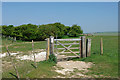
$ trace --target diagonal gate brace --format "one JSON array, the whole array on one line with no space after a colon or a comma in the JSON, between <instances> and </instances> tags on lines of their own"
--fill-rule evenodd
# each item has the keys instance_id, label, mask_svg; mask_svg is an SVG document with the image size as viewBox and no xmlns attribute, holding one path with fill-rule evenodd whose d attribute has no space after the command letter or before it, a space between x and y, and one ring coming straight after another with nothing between
<instances>
[{"instance_id":1,"label":"diagonal gate brace","mask_svg":"<svg viewBox=\"0 0 120 80\"><path fill-rule=\"evenodd\" d=\"M78 55L68 48L62 44L63 43L57 42L66 49L70 51L72 53L78 57L80 57Z\"/></svg>"}]
</instances>

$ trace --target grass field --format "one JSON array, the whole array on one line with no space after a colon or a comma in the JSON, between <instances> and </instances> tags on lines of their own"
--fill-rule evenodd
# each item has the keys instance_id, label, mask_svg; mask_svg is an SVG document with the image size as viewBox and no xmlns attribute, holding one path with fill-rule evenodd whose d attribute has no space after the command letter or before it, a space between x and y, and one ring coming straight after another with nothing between
<instances>
[{"instance_id":1,"label":"grass field","mask_svg":"<svg viewBox=\"0 0 120 80\"><path fill-rule=\"evenodd\" d=\"M92 48L91 53L92 53L90 57L79 59L74 59L76 60L80 60L88 62L92 62L95 63L95 67L94 65L87 74L88 75L95 75L93 74L97 75L101 75L113 77L118 77L118 37L116 36L97 36L95 37L91 37L92 39ZM103 44L104 50L103 55L104 56L100 55L100 38L102 37L103 39Z\"/></svg>"},{"instance_id":2,"label":"grass field","mask_svg":"<svg viewBox=\"0 0 120 80\"><path fill-rule=\"evenodd\" d=\"M111 77L113 78L118 77L118 36L92 36L87 36L87 38L91 38L92 40L91 56L86 58L74 59L73 60L89 62L93 62L95 64L91 69L90 67L89 72L86 73L86 75L91 75L92 77L96 77L93 75L102 75L104 77ZM17 67L21 77L25 78L26 77L35 78L50 77L54 77L61 74L56 73L54 70L53 66L55 66L55 63L51 63L46 61L39 62L37 63L38 67L37 69L33 68L34 67L30 65L34 62L30 61L27 61L15 60ZM4 46L5 43L9 45L9 48L10 52L18 52L16 51L24 52L20 54L29 54L28 52L32 50L31 45L32 47L32 43L28 42L24 42L20 41L15 42L12 44L10 40L5 41L5 39L3 39L2 46L3 44L2 51L3 51L2 53L6 52L6 50ZM15 73L15 72L12 67L13 66L8 66L11 64L6 64L7 66L8 67L4 66L3 69L3 76L4 78L13 77L10 73ZM35 42L35 49L45 49L46 47L46 41L37 41L39 42ZM103 39L104 52L103 55L100 55L100 38L102 37ZM9 61L10 60L6 57L1 60L5 61ZM64 38L71 38L66 36L65 36ZM11 44L13 45L10 45Z\"/></svg>"},{"instance_id":3,"label":"grass field","mask_svg":"<svg viewBox=\"0 0 120 80\"><path fill-rule=\"evenodd\" d=\"M92 45L91 50L92 48L91 53L92 53L90 57L78 59L72 59L74 60L78 60L82 61L91 62L95 63L95 66L94 66L88 70L91 70L86 74L89 75L93 75L91 76L97 75L101 75L113 77L118 77L118 35L117 37L116 33L109 34L109 35L109 36L105 36L104 35L106 35L109 33L103 33L99 35L98 33L99 36L87 36L87 38L91 38L92 40ZM102 55L100 55L100 39L103 38L103 43L104 51L103 49L104 53L102 57ZM63 37L66 38L70 38L68 37ZM103 35L104 36L100 36L102 35ZM111 35L112 35L114 36L110 36ZM72 55L74 54L69 54ZM79 38L78 36L77 38Z\"/></svg>"},{"instance_id":4,"label":"grass field","mask_svg":"<svg viewBox=\"0 0 120 80\"><path fill-rule=\"evenodd\" d=\"M21 62L17 63L17 68L21 78L48 78L53 77L58 75L58 73L56 72L54 72L54 70L53 66L55 66L55 63L44 61L38 62L37 64L37 68L35 68L31 65L35 63L31 61L19 61ZM2 71L4 71L2 76L4 77L2 78L15 78L15 76L13 76L9 73L16 74L12 67L8 68L10 69L4 70Z\"/></svg>"},{"instance_id":5,"label":"grass field","mask_svg":"<svg viewBox=\"0 0 120 80\"><path fill-rule=\"evenodd\" d=\"M2 49L2 53L6 52L6 49L4 45L9 45L9 47L8 47L11 52L18 52L16 51L22 52L26 54L30 51L32 51L32 44L29 40L29 42L26 41L22 42L24 41L19 41L19 40L16 42L11 43L13 42L10 40L3 39L2 42L2 47L3 45ZM37 41L35 42L34 43L34 48L37 49L45 49L46 47L46 41ZM42 46L41 47L41 45L42 45Z\"/></svg>"},{"instance_id":6,"label":"grass field","mask_svg":"<svg viewBox=\"0 0 120 80\"><path fill-rule=\"evenodd\" d=\"M98 33L94 33L93 35L100 36L118 36L118 32L102 32Z\"/></svg>"}]
</instances>

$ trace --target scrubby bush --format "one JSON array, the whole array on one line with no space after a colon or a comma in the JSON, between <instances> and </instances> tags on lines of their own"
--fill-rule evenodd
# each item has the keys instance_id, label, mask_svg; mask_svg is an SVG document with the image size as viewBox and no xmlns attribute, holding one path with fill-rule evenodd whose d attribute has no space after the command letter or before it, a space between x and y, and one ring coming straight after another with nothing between
<instances>
[{"instance_id":1,"label":"scrubby bush","mask_svg":"<svg viewBox=\"0 0 120 80\"><path fill-rule=\"evenodd\" d=\"M76 25L74 25L70 28L69 32L69 36L72 37L76 37L80 35L80 34L84 32L82 31L80 26Z\"/></svg>"},{"instance_id":2,"label":"scrubby bush","mask_svg":"<svg viewBox=\"0 0 120 80\"><path fill-rule=\"evenodd\" d=\"M49 37L52 36L54 36L55 38L56 34L58 38L62 38L64 35L68 35L74 37L78 36L81 32L82 33L84 32L82 31L80 26L74 25L72 27L68 26L63 25L65 24L58 23L54 23L52 24L38 25L28 24L24 24L19 26L15 26L15 27L12 25L7 26L5 25L2 26L2 35L7 36L16 37L17 40L26 40L28 41L35 40L33 41L38 40L44 40Z\"/></svg>"}]
</instances>

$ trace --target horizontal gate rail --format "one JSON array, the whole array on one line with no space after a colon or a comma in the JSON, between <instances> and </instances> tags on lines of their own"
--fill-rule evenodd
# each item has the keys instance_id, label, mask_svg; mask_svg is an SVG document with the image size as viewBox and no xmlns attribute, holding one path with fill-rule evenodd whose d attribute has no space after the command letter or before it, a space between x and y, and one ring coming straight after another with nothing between
<instances>
[{"instance_id":1,"label":"horizontal gate rail","mask_svg":"<svg viewBox=\"0 0 120 80\"><path fill-rule=\"evenodd\" d=\"M75 45L80 43L63 43L61 44L68 45ZM59 44L53 44L56 45L61 45Z\"/></svg>"},{"instance_id":2,"label":"horizontal gate rail","mask_svg":"<svg viewBox=\"0 0 120 80\"><path fill-rule=\"evenodd\" d=\"M82 39L53 39L56 41L80 41Z\"/></svg>"},{"instance_id":3,"label":"horizontal gate rail","mask_svg":"<svg viewBox=\"0 0 120 80\"><path fill-rule=\"evenodd\" d=\"M75 47L73 48L67 48L70 49L79 49L79 47ZM64 48L56 48L61 50L62 49L66 49Z\"/></svg>"},{"instance_id":4,"label":"horizontal gate rail","mask_svg":"<svg viewBox=\"0 0 120 80\"><path fill-rule=\"evenodd\" d=\"M59 52L59 54L71 53L72 52ZM79 51L75 51L77 52L73 52L75 53L79 53Z\"/></svg>"}]
</instances>

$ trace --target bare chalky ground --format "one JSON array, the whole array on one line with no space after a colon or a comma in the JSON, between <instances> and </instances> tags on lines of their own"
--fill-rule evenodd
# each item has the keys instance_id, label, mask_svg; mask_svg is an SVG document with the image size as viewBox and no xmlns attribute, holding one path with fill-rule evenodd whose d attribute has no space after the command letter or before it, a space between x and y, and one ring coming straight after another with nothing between
<instances>
[{"instance_id":1,"label":"bare chalky ground","mask_svg":"<svg viewBox=\"0 0 120 80\"><path fill-rule=\"evenodd\" d=\"M85 77L89 77L91 76L86 76L84 73L88 72L88 68L91 68L93 64L94 63L89 62L77 61L60 61L59 63L58 61L55 67L54 65L55 69L56 72L61 74L65 76L55 76L55 78L78 78ZM19 55L19 51L18 53L11 53L12 56L16 56L17 59L24 60L30 60L34 61L34 57L33 54L27 55ZM39 52L35 54L36 60L37 62L42 61L44 61L46 58L46 52L43 52L39 51ZM2 53L4 54L0 54L0 56L1 58L6 57L7 57L7 53ZM61 55L57 57L61 58L65 58L67 56L63 55Z\"/></svg>"},{"instance_id":2,"label":"bare chalky ground","mask_svg":"<svg viewBox=\"0 0 120 80\"><path fill-rule=\"evenodd\" d=\"M62 61L62 62L59 62L57 63L57 67L61 67L62 69L59 69L57 68L55 71L64 75L69 75L71 73L75 72L75 70L77 70L77 73L74 73L74 75L70 77L75 77L74 75L84 76L85 77L85 75L81 73L80 73L80 71L84 71L85 72L89 71L86 69L91 68L93 64L94 63L88 62L88 63L82 61ZM87 76L86 77L87 77Z\"/></svg>"}]
</instances>

